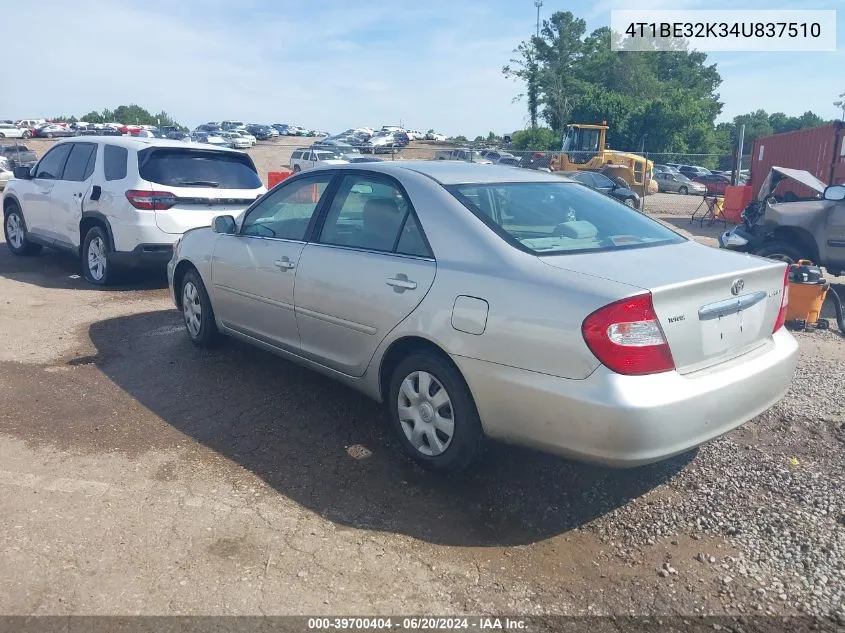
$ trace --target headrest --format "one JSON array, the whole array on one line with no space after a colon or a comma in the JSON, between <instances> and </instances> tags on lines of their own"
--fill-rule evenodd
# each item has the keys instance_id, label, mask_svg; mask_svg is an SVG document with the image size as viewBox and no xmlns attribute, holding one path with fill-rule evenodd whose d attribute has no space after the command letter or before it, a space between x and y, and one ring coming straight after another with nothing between
<instances>
[{"instance_id":1,"label":"headrest","mask_svg":"<svg viewBox=\"0 0 845 633\"><path fill-rule=\"evenodd\" d=\"M369 215L375 213L399 213L399 208L397 203L394 199L385 197L386 198L374 198L367 200L362 210L362 214Z\"/></svg>"},{"instance_id":2,"label":"headrest","mask_svg":"<svg viewBox=\"0 0 845 633\"><path fill-rule=\"evenodd\" d=\"M559 236L577 239L587 239L595 237L598 231L594 225L586 221L570 221L559 224L555 227L554 234Z\"/></svg>"}]
</instances>

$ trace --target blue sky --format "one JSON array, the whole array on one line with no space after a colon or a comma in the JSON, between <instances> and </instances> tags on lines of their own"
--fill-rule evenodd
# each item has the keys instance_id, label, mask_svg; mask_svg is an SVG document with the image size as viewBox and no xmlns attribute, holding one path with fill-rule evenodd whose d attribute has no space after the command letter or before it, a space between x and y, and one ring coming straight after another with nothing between
<instances>
[{"instance_id":1,"label":"blue sky","mask_svg":"<svg viewBox=\"0 0 845 633\"><path fill-rule=\"evenodd\" d=\"M292 123L333 132L359 125L403 124L412 129L437 129L448 134L505 133L525 126L525 104L511 102L521 88L499 72L517 43L534 32L535 12L532 0L88 0L40 0L35 5L17 1L3 8L4 23L27 25L3 30L3 49L11 55L0 91L0 118L26 118L85 112L132 102L151 109L163 109L187 125L230 118L252 121ZM840 9L837 16L837 53L725 53L712 55L724 80L719 92L725 105L721 121L756 108L798 115L808 109L830 119L840 114L831 104L845 88L845 6L841 0L801 1L800 8ZM628 0L544 0L542 15L566 9L587 20L589 30L609 24L611 8L632 8ZM636 8L797 8L794 0L749 0L740 5L734 0L638 0Z\"/></svg>"}]
</instances>

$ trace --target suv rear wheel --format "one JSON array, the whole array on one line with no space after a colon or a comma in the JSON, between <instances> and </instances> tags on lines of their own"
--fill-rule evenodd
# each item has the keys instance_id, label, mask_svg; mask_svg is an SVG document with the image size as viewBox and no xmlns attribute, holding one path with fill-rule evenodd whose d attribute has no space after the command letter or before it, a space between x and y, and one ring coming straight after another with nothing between
<instances>
[{"instance_id":1,"label":"suv rear wheel","mask_svg":"<svg viewBox=\"0 0 845 633\"><path fill-rule=\"evenodd\" d=\"M106 231L101 226L94 226L89 229L84 238L82 252L82 266L86 280L92 284L104 286L108 284L113 276L108 256L111 251Z\"/></svg>"}]
</instances>

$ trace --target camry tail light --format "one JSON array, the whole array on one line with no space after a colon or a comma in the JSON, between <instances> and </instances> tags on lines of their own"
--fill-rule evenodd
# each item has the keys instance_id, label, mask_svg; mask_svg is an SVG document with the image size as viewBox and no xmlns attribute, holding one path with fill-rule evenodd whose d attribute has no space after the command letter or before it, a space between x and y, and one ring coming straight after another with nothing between
<instances>
[{"instance_id":1,"label":"camry tail light","mask_svg":"<svg viewBox=\"0 0 845 633\"><path fill-rule=\"evenodd\" d=\"M143 210L165 210L170 208L176 204L178 198L173 193L160 191L128 190L125 194L127 199L133 207Z\"/></svg>"},{"instance_id":2,"label":"camry tail light","mask_svg":"<svg viewBox=\"0 0 845 633\"><path fill-rule=\"evenodd\" d=\"M785 270L783 284L781 304L772 332L774 333L784 326L787 314L789 295L789 280L790 266L787 266Z\"/></svg>"},{"instance_id":3,"label":"camry tail light","mask_svg":"<svg viewBox=\"0 0 845 633\"><path fill-rule=\"evenodd\" d=\"M600 362L613 371L624 375L643 375L675 370L674 360L654 309L651 293L644 293L611 303L595 311L586 318L582 325L582 334L587 345Z\"/></svg>"}]
</instances>

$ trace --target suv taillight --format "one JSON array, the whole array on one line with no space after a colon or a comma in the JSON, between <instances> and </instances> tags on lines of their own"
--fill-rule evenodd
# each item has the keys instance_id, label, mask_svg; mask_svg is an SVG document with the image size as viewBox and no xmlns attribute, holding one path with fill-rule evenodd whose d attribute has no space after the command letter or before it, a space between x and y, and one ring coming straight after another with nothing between
<instances>
[{"instance_id":1,"label":"suv taillight","mask_svg":"<svg viewBox=\"0 0 845 633\"><path fill-rule=\"evenodd\" d=\"M772 332L773 333L777 332L785 323L787 313L789 296L789 280L790 266L788 265L785 270L784 277L782 295L781 304Z\"/></svg>"},{"instance_id":2,"label":"suv taillight","mask_svg":"<svg viewBox=\"0 0 845 633\"><path fill-rule=\"evenodd\" d=\"M624 375L643 375L675 370L674 360L653 306L651 293L644 293L611 303L595 311L586 318L582 325L582 334L587 345L600 362L613 371Z\"/></svg>"},{"instance_id":3,"label":"suv taillight","mask_svg":"<svg viewBox=\"0 0 845 633\"><path fill-rule=\"evenodd\" d=\"M160 191L127 190L125 194L127 199L133 207L143 210L165 210L170 208L176 204L178 198L173 193Z\"/></svg>"}]
</instances>

